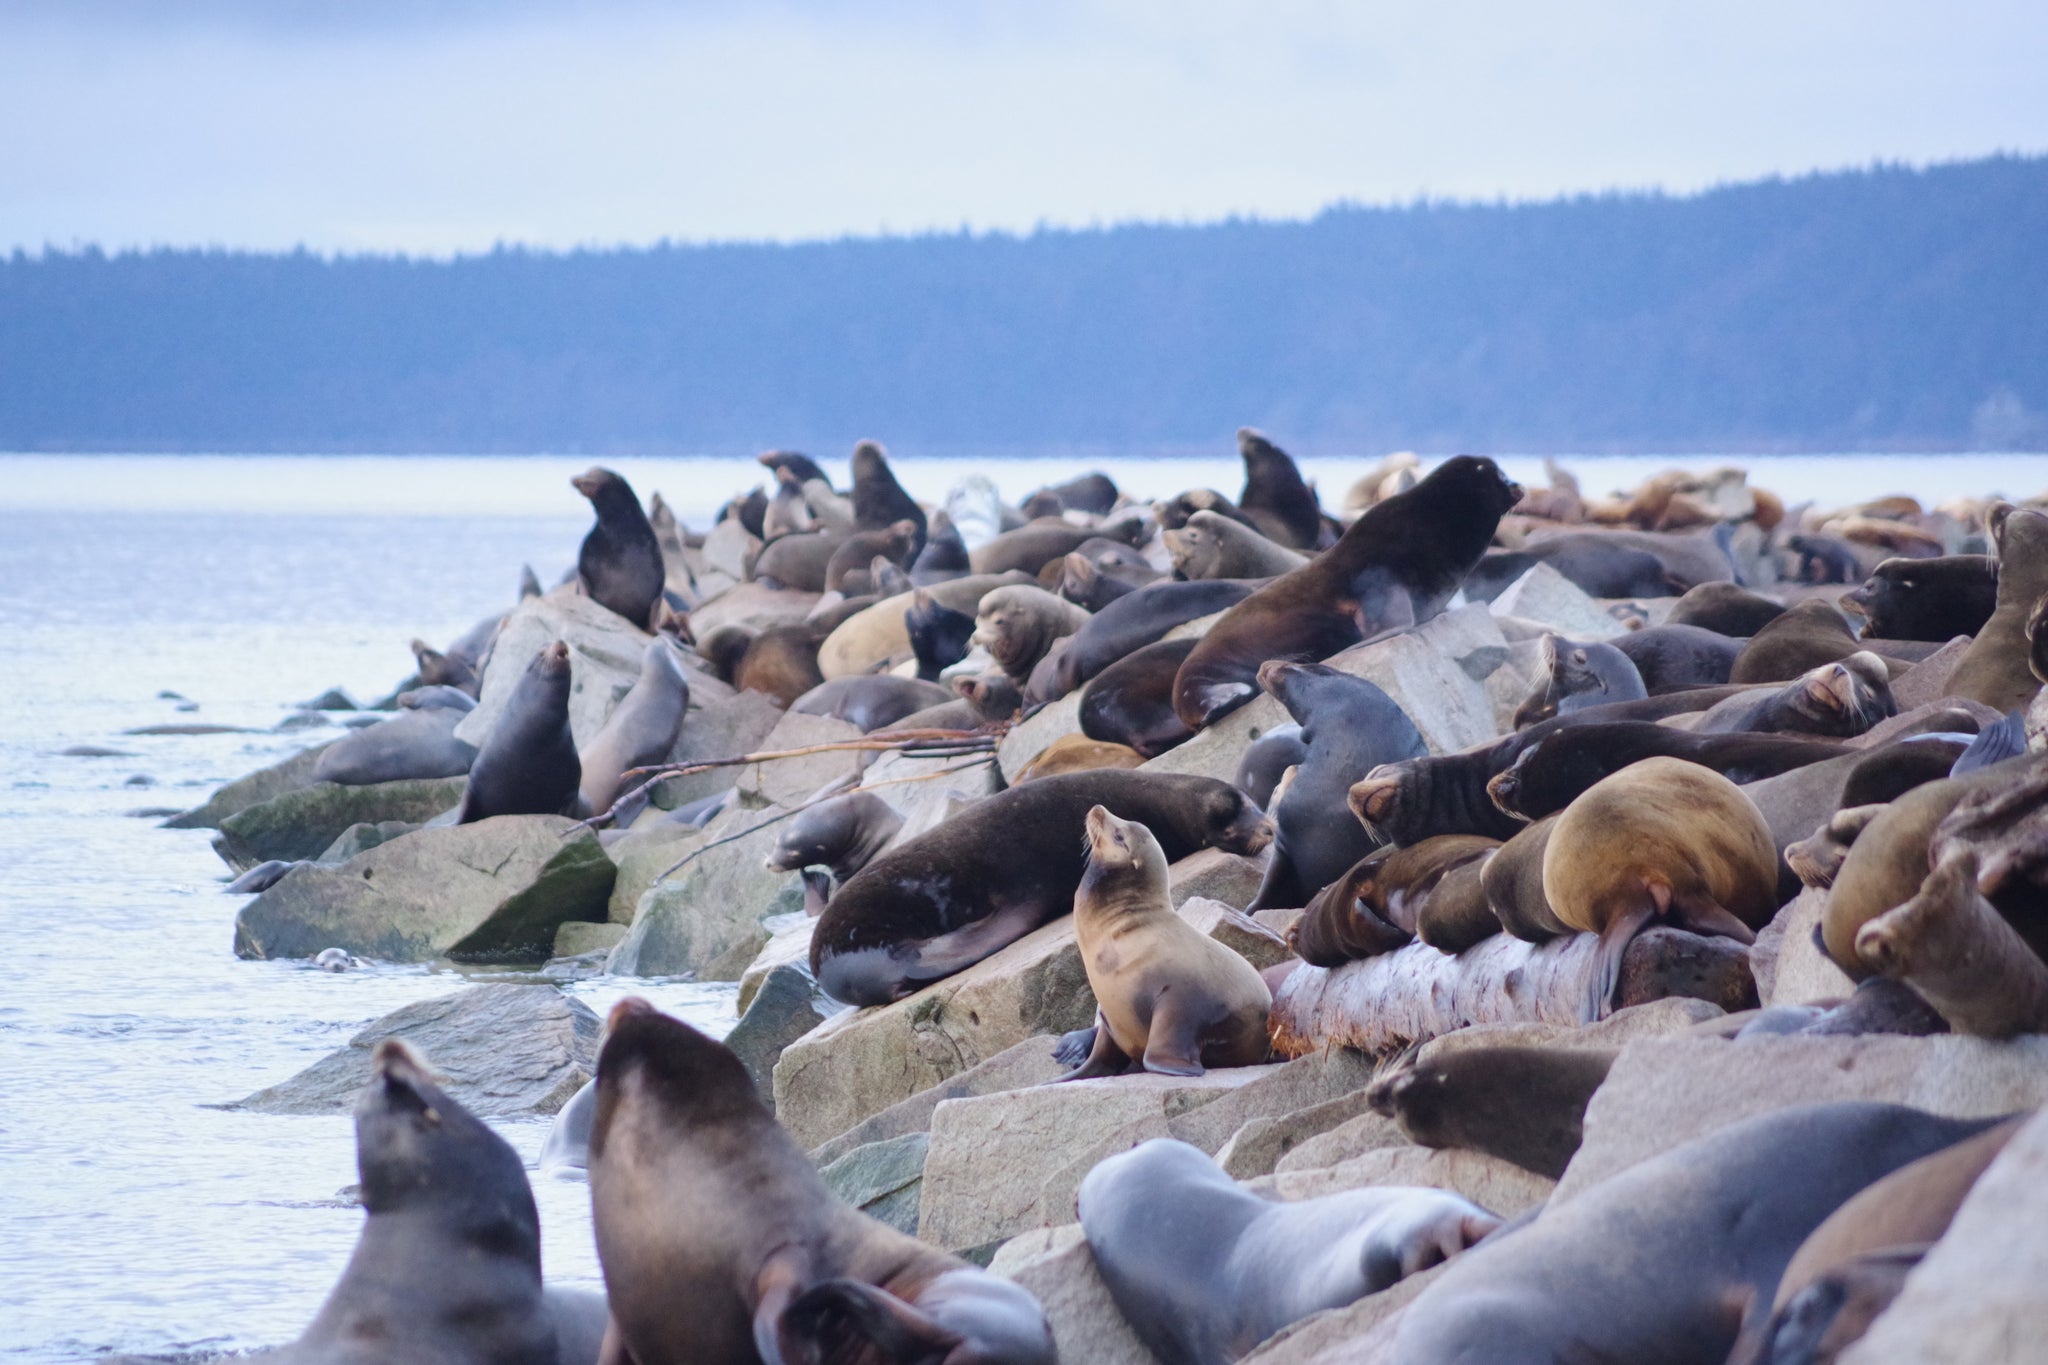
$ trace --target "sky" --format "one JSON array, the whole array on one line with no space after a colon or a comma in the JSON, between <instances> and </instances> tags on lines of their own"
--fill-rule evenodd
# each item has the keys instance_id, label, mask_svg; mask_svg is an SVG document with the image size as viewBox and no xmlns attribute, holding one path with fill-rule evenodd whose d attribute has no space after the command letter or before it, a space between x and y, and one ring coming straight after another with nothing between
<instances>
[{"instance_id":1,"label":"sky","mask_svg":"<svg viewBox=\"0 0 2048 1365\"><path fill-rule=\"evenodd\" d=\"M1116 222L1305 217L1334 202L1399 203L1427 197L1525 200L1616 188L1685 191L1777 173L2048 150L2048 5L2038 0L1256 0L1031 0L1027 3L783 0L0 0L0 249L190 245L449 254L511 243L550 247L1096 225Z\"/></svg>"}]
</instances>

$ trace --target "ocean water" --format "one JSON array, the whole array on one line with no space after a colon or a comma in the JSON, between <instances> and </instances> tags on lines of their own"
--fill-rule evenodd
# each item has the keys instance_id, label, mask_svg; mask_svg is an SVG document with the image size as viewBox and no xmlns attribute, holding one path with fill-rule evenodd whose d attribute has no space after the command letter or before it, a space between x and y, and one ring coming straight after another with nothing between
<instances>
[{"instance_id":1,"label":"ocean water","mask_svg":"<svg viewBox=\"0 0 2048 1365\"><path fill-rule=\"evenodd\" d=\"M356 1180L350 1119L263 1116L217 1107L294 1074L391 1008L470 986L475 976L450 969L384 966L336 976L297 963L242 963L229 951L236 908L206 831L168 831L137 811L194 806L215 786L336 732L277 732L293 704L336 684L369 701L409 672L411 636L442 643L512 603L522 563L550 582L570 568L588 517L566 480L589 462L576 457L479 458L0 456L0 986L0 1361L75 1361L105 1352L244 1348L289 1341L310 1318L345 1263L362 1215L338 1193ZM1835 503L1902 491L1927 499L2048 488L2048 457L1997 455L1751 459L1754 480L1792 501ZM1010 498L1094 466L1148 496L1206 484L1234 494L1241 478L1237 460L900 460L899 477L928 502L967 472L987 472ZM762 479L745 460L617 461L643 494L656 489L699 526L722 499ZM579 1177L536 1176L548 1278L596 1286L586 1187ZM608 980L571 988L600 1012L636 990L712 1030L731 1024L732 986ZM1709 468L1726 458L1569 460L1589 492L1604 492L1676 464ZM1305 460L1330 503L1370 461ZM181 720L247 727L243 733L138 737L130 728ZM531 1161L548 1127L538 1119L498 1127ZM1507 459L1516 477L1541 481L1540 461ZM80 744L120 750L103 758L65 755Z\"/></svg>"}]
</instances>

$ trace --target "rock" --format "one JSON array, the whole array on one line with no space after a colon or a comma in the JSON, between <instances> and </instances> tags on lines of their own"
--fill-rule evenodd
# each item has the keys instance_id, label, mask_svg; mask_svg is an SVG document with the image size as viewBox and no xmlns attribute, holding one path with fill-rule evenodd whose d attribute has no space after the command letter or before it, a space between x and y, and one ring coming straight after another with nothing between
<instances>
[{"instance_id":1,"label":"rock","mask_svg":"<svg viewBox=\"0 0 2048 1365\"><path fill-rule=\"evenodd\" d=\"M591 599L566 588L523 601L504 619L484 667L479 702L454 729L455 737L480 749L531 659L549 643L561 639L569 648L572 680L568 707L571 730L579 750L591 743L615 706L637 680L650 635Z\"/></svg>"},{"instance_id":2,"label":"rock","mask_svg":"<svg viewBox=\"0 0 2048 1365\"><path fill-rule=\"evenodd\" d=\"M1170 750L1141 764L1138 771L1194 774L1233 782L1245 749L1273 727L1294 723L1285 708L1274 698L1261 694Z\"/></svg>"},{"instance_id":3,"label":"rock","mask_svg":"<svg viewBox=\"0 0 2048 1365\"><path fill-rule=\"evenodd\" d=\"M1262 1073L1196 1113L1177 1120L1174 1136L1213 1154L1253 1119L1281 1117L1360 1093L1373 1077L1373 1059L1347 1048L1333 1048L1324 1052L1258 1069Z\"/></svg>"},{"instance_id":4,"label":"rock","mask_svg":"<svg viewBox=\"0 0 2048 1365\"><path fill-rule=\"evenodd\" d=\"M1510 642L1508 659L1486 679L1483 685L1492 706L1495 728L1501 734L1513 732L1515 716L1547 675L1547 669L1542 665L1540 636L1536 639ZM1505 630L1516 624L1511 620L1499 622Z\"/></svg>"},{"instance_id":5,"label":"rock","mask_svg":"<svg viewBox=\"0 0 2048 1365\"><path fill-rule=\"evenodd\" d=\"M928 1132L933 1112L941 1101L1028 1088L1055 1079L1067 1069L1053 1058L1054 1038L1035 1035L947 1080L892 1105L815 1148L811 1154L815 1163L827 1164L851 1149L913 1132Z\"/></svg>"},{"instance_id":6,"label":"rock","mask_svg":"<svg viewBox=\"0 0 2048 1365\"><path fill-rule=\"evenodd\" d=\"M1075 692L1046 705L1025 720L1014 725L997 748L998 760L1005 785L1013 785L1022 771L1054 742L1068 735L1080 733L1080 693L1078 688Z\"/></svg>"},{"instance_id":7,"label":"rock","mask_svg":"<svg viewBox=\"0 0 2048 1365\"><path fill-rule=\"evenodd\" d=\"M808 971L809 947L816 921L807 914L802 911L770 917L762 923L772 937L741 975L736 1007L738 1015L744 1016L754 996L770 972L783 965L794 965Z\"/></svg>"},{"instance_id":8,"label":"rock","mask_svg":"<svg viewBox=\"0 0 2048 1365\"><path fill-rule=\"evenodd\" d=\"M823 1017L817 1009L818 993L808 972L787 963L769 972L749 1002L745 1013L723 1041L743 1062L763 1099L773 1108L773 1070L786 1047L816 1027Z\"/></svg>"},{"instance_id":9,"label":"rock","mask_svg":"<svg viewBox=\"0 0 2048 1365\"><path fill-rule=\"evenodd\" d=\"M861 783L904 816L904 823L888 847L895 847L935 827L961 802L975 800L1001 790L1001 772L993 754L974 754L963 757L917 758L897 752L885 752L868 767Z\"/></svg>"},{"instance_id":10,"label":"rock","mask_svg":"<svg viewBox=\"0 0 2048 1365\"><path fill-rule=\"evenodd\" d=\"M1757 974L1758 993L1762 1005L1797 1004L1847 997L1854 989L1854 983L1815 942L1814 935L1826 905L1827 891L1808 887L1773 918L1750 948L1752 970Z\"/></svg>"},{"instance_id":11,"label":"rock","mask_svg":"<svg viewBox=\"0 0 2048 1365\"><path fill-rule=\"evenodd\" d=\"M1475 607L1438 617L1420 629L1347 650L1327 660L1329 665L1378 684L1414 722L1433 755L1453 752L1496 737L1492 704L1481 681L1509 657L1506 643L1482 608ZM1483 624L1490 637L1474 629ZM1483 669L1476 679L1470 669Z\"/></svg>"},{"instance_id":12,"label":"rock","mask_svg":"<svg viewBox=\"0 0 2048 1365\"><path fill-rule=\"evenodd\" d=\"M731 770L743 795L760 803L796 809L829 785L855 783L873 752L842 749L761 763ZM862 739L863 731L851 722L834 717L786 712L755 748L755 752L783 751Z\"/></svg>"},{"instance_id":13,"label":"rock","mask_svg":"<svg viewBox=\"0 0 2048 1365\"><path fill-rule=\"evenodd\" d=\"M1077 1222L1057 1227L1029 1231L1003 1244L990 1263L989 1270L1026 1288L1041 1304L1051 1325L1060 1360L1091 1365L1160 1365L1156 1357L1141 1343L1114 1303L1096 1267L1091 1250Z\"/></svg>"},{"instance_id":14,"label":"rock","mask_svg":"<svg viewBox=\"0 0 2048 1365\"><path fill-rule=\"evenodd\" d=\"M277 1114L344 1114L352 1111L358 1092L372 1079L371 1050L386 1037L401 1037L424 1054L450 1096L481 1118L551 1115L593 1076L602 1030L601 1020L590 1008L551 985L487 984L407 1005L369 1024L343 1048L279 1084L254 1093L230 1107Z\"/></svg>"},{"instance_id":15,"label":"rock","mask_svg":"<svg viewBox=\"0 0 2048 1365\"><path fill-rule=\"evenodd\" d=\"M317 711L298 711L286 716L273 728L280 733L324 727L331 723L327 716Z\"/></svg>"},{"instance_id":16,"label":"rock","mask_svg":"<svg viewBox=\"0 0 2048 1365\"><path fill-rule=\"evenodd\" d=\"M674 865L706 843L705 832L671 821L661 821L650 817L639 823L646 828L636 827L606 849L619 869L608 905L608 918L618 926L632 925L641 899Z\"/></svg>"},{"instance_id":17,"label":"rock","mask_svg":"<svg viewBox=\"0 0 2048 1365\"><path fill-rule=\"evenodd\" d=\"M625 935L627 928L624 924L571 921L561 925L556 932L551 958L581 957L595 953L608 954Z\"/></svg>"},{"instance_id":18,"label":"rock","mask_svg":"<svg viewBox=\"0 0 2048 1365\"><path fill-rule=\"evenodd\" d=\"M1068 1083L941 1103L933 1116L917 1236L932 1245L954 1250L976 1248L1033 1228L1058 1226L1074 1217L1074 1198L1083 1177L1101 1158L1150 1138L1182 1135L1201 1108L1280 1069L1276 1067L1221 1068L1193 1078L1143 1074Z\"/></svg>"},{"instance_id":19,"label":"rock","mask_svg":"<svg viewBox=\"0 0 2048 1365\"><path fill-rule=\"evenodd\" d=\"M1243 1365L1385 1365L1392 1360L1393 1339L1401 1310L1434 1281L1446 1263L1440 1263L1347 1306L1315 1313L1272 1337L1242 1359Z\"/></svg>"},{"instance_id":20,"label":"rock","mask_svg":"<svg viewBox=\"0 0 2048 1365\"><path fill-rule=\"evenodd\" d=\"M1240 910L1254 899L1265 874L1270 854L1248 857L1205 847L1169 866L1170 898L1177 908L1194 898L1206 898Z\"/></svg>"},{"instance_id":21,"label":"rock","mask_svg":"<svg viewBox=\"0 0 2048 1365\"><path fill-rule=\"evenodd\" d=\"M1367 1106L1364 1085L1348 1093L1278 1115L1257 1117L1245 1123L1213 1154L1223 1171L1240 1181L1271 1174L1281 1162L1309 1142L1364 1115L1379 1119ZM1331 1165L1374 1146L1400 1145L1408 1141L1390 1120L1379 1120L1394 1131L1387 1141L1326 1148L1333 1153L1325 1159L1306 1162L1307 1167Z\"/></svg>"},{"instance_id":22,"label":"rock","mask_svg":"<svg viewBox=\"0 0 2048 1365\"><path fill-rule=\"evenodd\" d=\"M1220 901L1197 897L1178 905L1178 912L1184 920L1201 932L1235 951L1261 970L1292 958L1293 954L1282 937L1239 911Z\"/></svg>"},{"instance_id":23,"label":"rock","mask_svg":"<svg viewBox=\"0 0 2048 1365\"><path fill-rule=\"evenodd\" d=\"M1701 1025L1725 1017L1727 1012L1710 1003L1688 998L1668 998L1619 1009L1605 1019L1584 1026L1539 1022L1477 1024L1424 1042L1417 1055L1417 1061L1425 1065L1451 1053L1471 1048L1513 1046L1609 1050L1620 1048L1635 1040L1688 1033Z\"/></svg>"},{"instance_id":24,"label":"rock","mask_svg":"<svg viewBox=\"0 0 2048 1365\"><path fill-rule=\"evenodd\" d=\"M1907 1279L1901 1294L1872 1324L1867 1334L1840 1357L1844 1365L1882 1365L1902 1361L1968 1365L2005 1365L2038 1358L2039 1343L2048 1338L2048 1298L2040 1290L2048 1271L2048 1241L2040 1235L2048 1210L2048 1118L2037 1114L2021 1129L1974 1184L1945 1233Z\"/></svg>"},{"instance_id":25,"label":"rock","mask_svg":"<svg viewBox=\"0 0 2048 1365\"><path fill-rule=\"evenodd\" d=\"M299 752L277 763L258 770L221 787L202 805L164 821L164 829L217 828L224 819L252 806L267 802L287 792L314 785L313 773L320 755L328 745L323 744Z\"/></svg>"},{"instance_id":26,"label":"rock","mask_svg":"<svg viewBox=\"0 0 2048 1365\"><path fill-rule=\"evenodd\" d=\"M1346 1098L1356 1102L1356 1112L1324 1131L1302 1138L1289 1150L1280 1154L1273 1164L1273 1173L1305 1172L1334 1167L1371 1151L1413 1145L1396 1120L1374 1112L1364 1106L1362 1095ZM1329 1108L1334 1112L1341 1106L1331 1101Z\"/></svg>"},{"instance_id":27,"label":"rock","mask_svg":"<svg viewBox=\"0 0 2048 1365\"><path fill-rule=\"evenodd\" d=\"M668 763L679 764L734 758L762 750L763 741L785 714L773 699L763 693L747 691L721 696L702 695L693 674L691 701ZM734 787L743 770L731 765L661 780L652 793L652 804L662 809L672 809Z\"/></svg>"},{"instance_id":28,"label":"rock","mask_svg":"<svg viewBox=\"0 0 2048 1365\"><path fill-rule=\"evenodd\" d=\"M839 1199L893 1228L913 1236L916 1232L922 1175L930 1134L919 1131L853 1149L819 1170L826 1185Z\"/></svg>"},{"instance_id":29,"label":"rock","mask_svg":"<svg viewBox=\"0 0 2048 1365\"><path fill-rule=\"evenodd\" d=\"M456 777L355 785L320 782L289 790L221 820L214 850L238 873L267 860L309 860L320 856L354 825L400 821L418 826L455 807L461 799L467 778Z\"/></svg>"},{"instance_id":30,"label":"rock","mask_svg":"<svg viewBox=\"0 0 2048 1365\"><path fill-rule=\"evenodd\" d=\"M1895 1102L1954 1117L2004 1114L2048 1103L2048 1036L2034 1035L2003 1042L1956 1035L1923 1036L1766 1036L1735 1042L1699 1037L1643 1040L1626 1045L1587 1109L1583 1143L1559 1184L1557 1199L1566 1199L1622 1169L1726 1125L1783 1107L1840 1100Z\"/></svg>"},{"instance_id":31,"label":"rock","mask_svg":"<svg viewBox=\"0 0 2048 1365\"><path fill-rule=\"evenodd\" d=\"M235 952L245 958L307 957L329 947L390 962L421 962L443 957L466 962L542 962L550 955L559 925L572 920L602 921L616 869L592 833L560 816L500 816L467 825L421 829L374 848L339 866L303 866L243 906L236 919Z\"/></svg>"},{"instance_id":32,"label":"rock","mask_svg":"<svg viewBox=\"0 0 2048 1365\"><path fill-rule=\"evenodd\" d=\"M680 870L642 895L628 935L614 951L609 968L614 974L648 976L693 974L701 980L735 981L770 938L763 922L768 916L802 911L803 895L800 875L767 873L763 863L782 830L773 807L766 811L741 809L724 811L704 828L705 843Z\"/></svg>"},{"instance_id":33,"label":"rock","mask_svg":"<svg viewBox=\"0 0 2048 1365\"><path fill-rule=\"evenodd\" d=\"M981 962L895 1003L839 1015L788 1048L775 1071L777 1114L801 1144L812 1148L887 1108L940 1083L1036 1035L1056 1035L1092 1024L1096 1009L1068 917L1034 931Z\"/></svg>"},{"instance_id":34,"label":"rock","mask_svg":"<svg viewBox=\"0 0 2048 1365\"><path fill-rule=\"evenodd\" d=\"M1893 696L1900 714L1949 696L1949 681L1973 642L1970 636L1960 636L1946 643L1890 682Z\"/></svg>"},{"instance_id":35,"label":"rock","mask_svg":"<svg viewBox=\"0 0 2048 1365\"><path fill-rule=\"evenodd\" d=\"M757 582L744 582L731 588L691 612L691 628L698 640L725 626L738 626L756 633L771 626L801 622L819 602L820 594L786 589L774 589Z\"/></svg>"},{"instance_id":36,"label":"rock","mask_svg":"<svg viewBox=\"0 0 2048 1365\"><path fill-rule=\"evenodd\" d=\"M1455 1192L1490 1211L1509 1218L1542 1205L1558 1183L1478 1151L1402 1145L1378 1147L1324 1169L1285 1168L1271 1177L1273 1191L1287 1200L1309 1199L1350 1189L1392 1186L1425 1186Z\"/></svg>"},{"instance_id":37,"label":"rock","mask_svg":"<svg viewBox=\"0 0 2048 1365\"><path fill-rule=\"evenodd\" d=\"M1624 633L1626 629L1593 598L1550 565L1539 561L1492 600L1488 608L1491 614L1536 622L1573 640L1603 641Z\"/></svg>"},{"instance_id":38,"label":"rock","mask_svg":"<svg viewBox=\"0 0 2048 1365\"><path fill-rule=\"evenodd\" d=\"M735 582L734 592L750 577L754 561L761 549L761 541L746 530L737 517L729 517L717 523L705 536L700 553L706 568Z\"/></svg>"},{"instance_id":39,"label":"rock","mask_svg":"<svg viewBox=\"0 0 2048 1365\"><path fill-rule=\"evenodd\" d=\"M364 709L345 689L334 687L326 690L314 698L298 704L296 709L306 711L333 711L354 712Z\"/></svg>"},{"instance_id":40,"label":"rock","mask_svg":"<svg viewBox=\"0 0 2048 1365\"><path fill-rule=\"evenodd\" d=\"M347 828L315 860L329 865L344 862L360 853L422 827L419 823L400 820L387 820L375 822L360 822Z\"/></svg>"}]
</instances>

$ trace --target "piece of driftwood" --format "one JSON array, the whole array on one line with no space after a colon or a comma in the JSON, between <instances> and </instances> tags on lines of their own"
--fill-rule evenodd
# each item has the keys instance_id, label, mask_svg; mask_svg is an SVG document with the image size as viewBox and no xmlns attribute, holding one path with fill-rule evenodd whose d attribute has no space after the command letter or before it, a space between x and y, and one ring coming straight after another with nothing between
<instances>
[{"instance_id":1,"label":"piece of driftwood","mask_svg":"<svg viewBox=\"0 0 2048 1365\"><path fill-rule=\"evenodd\" d=\"M1596 956L1597 936L1581 934L1537 945L1502 934L1453 957L1421 943L1332 969L1298 966L1275 994L1272 1012L1276 1051L1285 1056L1300 1056L1333 1044L1384 1054L1477 1023L1541 1022L1579 1026ZM1625 953L1618 1006L1677 996L1705 1000L1732 1011L1757 1004L1745 946L1730 939L1704 937L1660 926L1638 935Z\"/></svg>"}]
</instances>

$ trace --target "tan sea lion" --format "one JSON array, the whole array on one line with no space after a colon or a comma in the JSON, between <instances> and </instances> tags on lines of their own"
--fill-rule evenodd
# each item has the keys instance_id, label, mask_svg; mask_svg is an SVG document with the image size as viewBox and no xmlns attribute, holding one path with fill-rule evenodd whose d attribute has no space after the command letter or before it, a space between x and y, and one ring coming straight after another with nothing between
<instances>
[{"instance_id":1,"label":"tan sea lion","mask_svg":"<svg viewBox=\"0 0 2048 1365\"><path fill-rule=\"evenodd\" d=\"M1182 527L1162 533L1178 578L1190 581L1238 578L1270 578L1308 564L1308 557L1275 542L1255 530L1214 512L1197 510Z\"/></svg>"},{"instance_id":2,"label":"tan sea lion","mask_svg":"<svg viewBox=\"0 0 2048 1365\"><path fill-rule=\"evenodd\" d=\"M1143 755L1128 746L1097 741L1077 733L1067 735L1049 745L1020 772L1015 780L1018 784L1059 774L1105 768L1118 769L1136 768L1146 761Z\"/></svg>"},{"instance_id":3,"label":"tan sea lion","mask_svg":"<svg viewBox=\"0 0 2048 1365\"><path fill-rule=\"evenodd\" d=\"M1120 1074L1136 1063L1148 1072L1195 1077L1209 1068L1256 1065L1270 1054L1268 1024L1272 995L1257 971L1241 956L1182 921L1170 903L1167 861L1158 841L1145 825L1121 819L1099 804L1085 817L1089 862L1074 899L1075 934L1098 1009L1096 1040L1086 1061L1062 1081Z\"/></svg>"},{"instance_id":4,"label":"tan sea lion","mask_svg":"<svg viewBox=\"0 0 2048 1365\"><path fill-rule=\"evenodd\" d=\"M2031 651L2027 623L2048 591L2048 511L2015 507L1998 524L1998 580L1995 609L1950 678L1949 693L1986 703L2001 713L2025 708L2042 685L2030 666Z\"/></svg>"},{"instance_id":5,"label":"tan sea lion","mask_svg":"<svg viewBox=\"0 0 2048 1365\"><path fill-rule=\"evenodd\" d=\"M1611 1008L1619 982L1623 952L1635 935L1654 921L1667 920L1692 931L1750 942L1777 911L1777 852L1764 818L1734 783L1714 772L1684 760L1660 757L1638 762L1596 783L1562 812L1546 846L1543 867L1544 894L1562 923L1601 936L1586 1017L1597 1020Z\"/></svg>"},{"instance_id":6,"label":"tan sea lion","mask_svg":"<svg viewBox=\"0 0 2048 1365\"><path fill-rule=\"evenodd\" d=\"M996 588L981 598L976 615L976 628L972 643L985 647L1008 676L1026 680L1057 640L1070 636L1088 622L1089 611L1033 584Z\"/></svg>"},{"instance_id":7,"label":"tan sea lion","mask_svg":"<svg viewBox=\"0 0 2048 1365\"><path fill-rule=\"evenodd\" d=\"M1978 859L1974 850L1959 848L1944 859L1910 901L1862 925L1855 937L1856 954L1869 969L1909 985L1938 1010L1956 1032L1999 1039L2048 1030L2048 966L1978 890Z\"/></svg>"},{"instance_id":8,"label":"tan sea lion","mask_svg":"<svg viewBox=\"0 0 2048 1365\"><path fill-rule=\"evenodd\" d=\"M1559 817L1554 815L1525 826L1488 858L1482 870L1482 887L1489 906L1504 931L1525 941L1539 943L1576 932L1557 917L1544 892L1543 867L1548 843Z\"/></svg>"}]
</instances>

